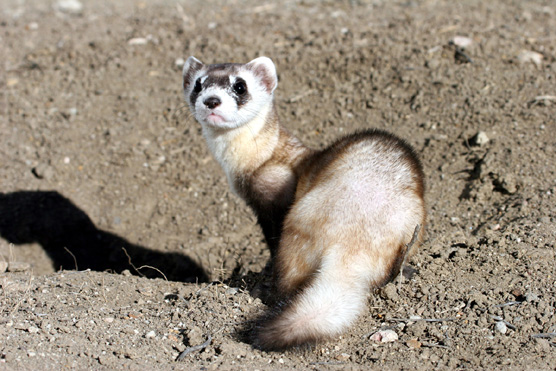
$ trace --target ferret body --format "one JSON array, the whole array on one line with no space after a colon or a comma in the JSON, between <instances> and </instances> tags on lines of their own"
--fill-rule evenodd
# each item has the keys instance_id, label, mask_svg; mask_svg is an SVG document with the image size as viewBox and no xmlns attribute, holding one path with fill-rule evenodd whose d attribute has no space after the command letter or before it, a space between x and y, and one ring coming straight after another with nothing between
<instances>
[{"instance_id":1,"label":"ferret body","mask_svg":"<svg viewBox=\"0 0 556 371\"><path fill-rule=\"evenodd\" d=\"M370 130L346 136L320 152L308 148L281 126L273 104L273 93L277 85L276 68L270 59L262 56L246 64L227 64L205 65L191 56L184 65L183 74L184 94L196 119L200 123L210 150L225 172L232 190L245 200L255 212L271 250L278 293L285 303L274 311L256 330L254 345L262 349L277 350L336 336L345 330L363 310L370 289L382 286L397 275L416 227L424 225L426 216L424 197L423 171L415 152L404 141L384 131ZM424 228L420 228L418 241L422 238Z\"/></svg>"}]
</instances>

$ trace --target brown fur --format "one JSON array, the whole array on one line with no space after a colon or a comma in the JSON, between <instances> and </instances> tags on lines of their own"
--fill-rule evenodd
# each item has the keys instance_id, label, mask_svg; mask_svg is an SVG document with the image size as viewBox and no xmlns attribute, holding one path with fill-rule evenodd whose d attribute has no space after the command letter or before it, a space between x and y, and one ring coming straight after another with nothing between
<instances>
[{"instance_id":1,"label":"brown fur","mask_svg":"<svg viewBox=\"0 0 556 371\"><path fill-rule=\"evenodd\" d=\"M281 126L271 99L277 82L274 64L264 56L246 64L197 65L195 59L189 59L184 70L184 87L189 86L189 100L192 107L199 103L199 112L208 112L196 95L203 89L191 89L192 78L200 67L208 73L204 84L227 84L224 76L250 70L257 79L252 86L257 95L247 97L246 105L254 104L259 116L232 128L207 125L203 127L209 146L224 168L233 188L255 212L271 250L278 293L284 301L262 320L256 331L254 344L263 349L281 349L334 336L344 330L362 310L369 287L378 287L387 283L397 275L408 251L406 247L412 238L414 225L421 224L418 240L409 253L415 252L423 236L425 219L423 170L414 150L404 141L384 131L367 130L341 138L324 150L318 151L308 148ZM241 75L247 80L253 81L252 75ZM260 101L248 102L252 98L260 98ZM270 102L256 106L257 102ZM233 106L228 111L235 113Z\"/></svg>"}]
</instances>

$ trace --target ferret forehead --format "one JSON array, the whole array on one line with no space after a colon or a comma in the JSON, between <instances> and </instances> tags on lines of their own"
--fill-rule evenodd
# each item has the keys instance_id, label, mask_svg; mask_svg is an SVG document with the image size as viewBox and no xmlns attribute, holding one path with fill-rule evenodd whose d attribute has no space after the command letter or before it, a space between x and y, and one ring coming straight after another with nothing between
<instances>
[{"instance_id":1,"label":"ferret forehead","mask_svg":"<svg viewBox=\"0 0 556 371\"><path fill-rule=\"evenodd\" d=\"M222 64L216 64L208 65L206 68L207 74L212 75L236 75L243 65L242 64L232 63L224 63Z\"/></svg>"},{"instance_id":2,"label":"ferret forehead","mask_svg":"<svg viewBox=\"0 0 556 371\"><path fill-rule=\"evenodd\" d=\"M241 65L228 63L226 64L217 64L207 65L203 68L195 75L195 79L199 79L203 87L215 86L225 87L229 86L233 79L233 76L237 75L238 67Z\"/></svg>"}]
</instances>

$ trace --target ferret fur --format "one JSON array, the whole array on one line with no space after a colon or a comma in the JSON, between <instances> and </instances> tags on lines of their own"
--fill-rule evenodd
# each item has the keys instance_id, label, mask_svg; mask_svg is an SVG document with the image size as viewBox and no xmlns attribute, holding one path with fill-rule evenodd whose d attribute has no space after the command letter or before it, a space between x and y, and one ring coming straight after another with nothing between
<instances>
[{"instance_id":1,"label":"ferret fur","mask_svg":"<svg viewBox=\"0 0 556 371\"><path fill-rule=\"evenodd\" d=\"M382 286L397 275L417 225L421 225L417 244L422 238L426 216L422 167L414 150L404 141L385 131L367 130L341 138L326 149L317 151L307 147L280 124L273 102L273 94L277 84L276 68L270 58L260 57L246 64L222 64L206 65L191 56L184 65L183 74L184 94L213 155L223 168L232 190L246 201L256 214L271 251L277 290L285 305L278 307L256 330L254 345L262 349L278 350L337 336L352 324L364 308L370 289Z\"/></svg>"}]
</instances>

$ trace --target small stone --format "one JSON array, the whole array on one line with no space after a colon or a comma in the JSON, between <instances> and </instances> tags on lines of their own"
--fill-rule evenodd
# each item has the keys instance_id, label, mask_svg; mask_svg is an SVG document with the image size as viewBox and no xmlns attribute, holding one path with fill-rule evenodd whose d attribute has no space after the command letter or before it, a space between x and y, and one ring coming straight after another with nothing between
<instances>
[{"instance_id":1,"label":"small stone","mask_svg":"<svg viewBox=\"0 0 556 371\"><path fill-rule=\"evenodd\" d=\"M399 299L399 295L398 295L396 286L392 284L386 286L381 290L382 296L386 299L393 301L398 301Z\"/></svg>"},{"instance_id":2,"label":"small stone","mask_svg":"<svg viewBox=\"0 0 556 371\"><path fill-rule=\"evenodd\" d=\"M0 273L2 273L6 271L8 267L8 263L5 261L0 261Z\"/></svg>"},{"instance_id":3,"label":"small stone","mask_svg":"<svg viewBox=\"0 0 556 371\"><path fill-rule=\"evenodd\" d=\"M98 357L98 359L99 363L106 366L111 364L113 362L112 357L108 356L110 355L103 354Z\"/></svg>"},{"instance_id":4,"label":"small stone","mask_svg":"<svg viewBox=\"0 0 556 371\"><path fill-rule=\"evenodd\" d=\"M120 273L124 276L130 276L132 275L130 271L127 269L125 270L124 270Z\"/></svg>"},{"instance_id":5,"label":"small stone","mask_svg":"<svg viewBox=\"0 0 556 371\"><path fill-rule=\"evenodd\" d=\"M177 58L175 61L175 66L179 67L180 68L184 66L185 62L186 61L182 58Z\"/></svg>"},{"instance_id":6,"label":"small stone","mask_svg":"<svg viewBox=\"0 0 556 371\"><path fill-rule=\"evenodd\" d=\"M147 338L153 338L157 335L156 334L154 330L149 332L144 336Z\"/></svg>"},{"instance_id":7,"label":"small stone","mask_svg":"<svg viewBox=\"0 0 556 371\"><path fill-rule=\"evenodd\" d=\"M237 294L237 293L239 289L234 287L231 287L227 289L226 292L227 295L233 295Z\"/></svg>"},{"instance_id":8,"label":"small stone","mask_svg":"<svg viewBox=\"0 0 556 371\"><path fill-rule=\"evenodd\" d=\"M540 67L542 62L543 56L542 54L536 52L523 50L517 57L518 61L523 64L528 63L533 63L538 67Z\"/></svg>"},{"instance_id":9,"label":"small stone","mask_svg":"<svg viewBox=\"0 0 556 371\"><path fill-rule=\"evenodd\" d=\"M414 349L418 349L421 348L422 343L420 342L416 339L410 339L412 340L408 340L406 343L407 346Z\"/></svg>"},{"instance_id":10,"label":"small stone","mask_svg":"<svg viewBox=\"0 0 556 371\"><path fill-rule=\"evenodd\" d=\"M398 337L397 333L392 330L381 330L374 333L374 334L370 336L370 340L383 343L392 342L398 340Z\"/></svg>"},{"instance_id":11,"label":"small stone","mask_svg":"<svg viewBox=\"0 0 556 371\"><path fill-rule=\"evenodd\" d=\"M39 328L38 328L35 326L31 326L26 330L30 333L38 333L40 331Z\"/></svg>"},{"instance_id":12,"label":"small stone","mask_svg":"<svg viewBox=\"0 0 556 371\"><path fill-rule=\"evenodd\" d=\"M517 299L523 297L523 293L521 289L517 288L515 289L513 289L510 293Z\"/></svg>"},{"instance_id":13,"label":"small stone","mask_svg":"<svg viewBox=\"0 0 556 371\"><path fill-rule=\"evenodd\" d=\"M64 13L77 15L82 13L83 7L82 3L76 0L59 0L55 5L55 9L56 9Z\"/></svg>"},{"instance_id":14,"label":"small stone","mask_svg":"<svg viewBox=\"0 0 556 371\"><path fill-rule=\"evenodd\" d=\"M6 269L10 272L24 272L29 270L31 266L30 265L29 263L23 262L9 262L8 265L8 269Z\"/></svg>"},{"instance_id":15,"label":"small stone","mask_svg":"<svg viewBox=\"0 0 556 371\"><path fill-rule=\"evenodd\" d=\"M17 78L8 78L6 82L6 86L9 87L17 85L19 81Z\"/></svg>"},{"instance_id":16,"label":"small stone","mask_svg":"<svg viewBox=\"0 0 556 371\"><path fill-rule=\"evenodd\" d=\"M187 332L187 336L189 343L190 346L196 346L201 344L205 342L202 331L199 327L196 326L192 328Z\"/></svg>"},{"instance_id":17,"label":"small stone","mask_svg":"<svg viewBox=\"0 0 556 371\"><path fill-rule=\"evenodd\" d=\"M515 194L518 190L518 183L516 178L514 174L510 173L506 173L494 178L495 186L501 190L506 192L509 194ZM518 237L515 241L520 242Z\"/></svg>"},{"instance_id":18,"label":"small stone","mask_svg":"<svg viewBox=\"0 0 556 371\"><path fill-rule=\"evenodd\" d=\"M506 334L507 332L507 327L505 323L501 321L498 322L496 322L495 329L495 330L501 334Z\"/></svg>"},{"instance_id":19,"label":"small stone","mask_svg":"<svg viewBox=\"0 0 556 371\"><path fill-rule=\"evenodd\" d=\"M347 361L349 360L351 356L349 354L345 353L341 353L334 358L339 361Z\"/></svg>"},{"instance_id":20,"label":"small stone","mask_svg":"<svg viewBox=\"0 0 556 371\"><path fill-rule=\"evenodd\" d=\"M33 174L39 179L51 180L54 176L54 170L50 165L43 163L42 163L33 168L32 170Z\"/></svg>"},{"instance_id":21,"label":"small stone","mask_svg":"<svg viewBox=\"0 0 556 371\"><path fill-rule=\"evenodd\" d=\"M473 145L482 146L489 142L489 140L490 140L485 132L481 131L479 131L472 139L472 143Z\"/></svg>"},{"instance_id":22,"label":"small stone","mask_svg":"<svg viewBox=\"0 0 556 371\"><path fill-rule=\"evenodd\" d=\"M128 45L137 46L141 45L145 45L148 43L148 39L147 38L139 37L137 38L133 38L129 40L128 41Z\"/></svg>"},{"instance_id":23,"label":"small stone","mask_svg":"<svg viewBox=\"0 0 556 371\"><path fill-rule=\"evenodd\" d=\"M106 323L112 323L114 321L114 317L105 317L104 320Z\"/></svg>"},{"instance_id":24,"label":"small stone","mask_svg":"<svg viewBox=\"0 0 556 371\"><path fill-rule=\"evenodd\" d=\"M464 36L454 36L450 41L450 43L462 48L466 48L472 45L473 41L472 39Z\"/></svg>"}]
</instances>

